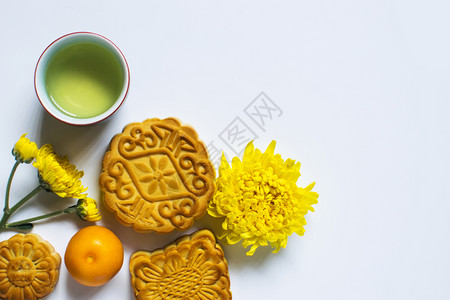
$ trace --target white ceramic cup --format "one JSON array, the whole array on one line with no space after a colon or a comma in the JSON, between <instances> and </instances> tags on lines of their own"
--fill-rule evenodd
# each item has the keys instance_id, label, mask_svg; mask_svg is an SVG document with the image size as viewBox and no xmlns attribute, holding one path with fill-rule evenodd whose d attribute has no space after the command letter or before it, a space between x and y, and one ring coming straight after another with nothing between
<instances>
[{"instance_id":1,"label":"white ceramic cup","mask_svg":"<svg viewBox=\"0 0 450 300\"><path fill-rule=\"evenodd\" d=\"M90 32L75 32L63 36L51 43L44 51L37 62L34 79L35 91L40 102L46 111L55 118L65 123L73 125L90 125L105 120L117 111L121 107L125 100L129 89L130 74L127 62L123 54L117 46L108 39L98 34ZM47 71L52 58L60 51L67 48L79 44L92 44L102 47L113 55L119 64L121 69L123 79L121 83L120 94L109 109L97 115L84 118L77 117L64 112L56 106L49 93L47 86Z\"/></svg>"}]
</instances>

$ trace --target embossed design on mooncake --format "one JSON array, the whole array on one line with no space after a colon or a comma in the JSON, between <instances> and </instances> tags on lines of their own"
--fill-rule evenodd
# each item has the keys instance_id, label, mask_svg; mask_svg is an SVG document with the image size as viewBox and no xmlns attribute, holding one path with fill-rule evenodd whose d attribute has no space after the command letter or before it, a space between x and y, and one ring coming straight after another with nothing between
<instances>
[{"instance_id":1,"label":"embossed design on mooncake","mask_svg":"<svg viewBox=\"0 0 450 300\"><path fill-rule=\"evenodd\" d=\"M43 240L38 234L28 233L30 234L19 234L15 235L9 239L0 243L0 299L17 300L31 300L40 299L46 296L52 292L58 280L61 261L60 256L48 242Z\"/></svg>"},{"instance_id":2,"label":"embossed design on mooncake","mask_svg":"<svg viewBox=\"0 0 450 300\"><path fill-rule=\"evenodd\" d=\"M103 170L99 180L101 189L104 193L104 202L107 208L115 213L118 221L127 226L132 226L137 232L169 232L176 228L184 230L190 227L196 219L202 216L206 210L207 202L212 196L215 190L215 171L209 159L204 144L198 140L198 135L192 127L181 125L178 120L171 118L162 120L154 118L140 123L133 123L126 126L123 131L112 139L109 150L105 155L103 161Z\"/></svg>"},{"instance_id":3,"label":"embossed design on mooncake","mask_svg":"<svg viewBox=\"0 0 450 300\"><path fill-rule=\"evenodd\" d=\"M142 300L161 299L231 299L230 281L227 262L221 248L216 242L214 235L211 231L204 229L184 237L162 249L151 252L147 251L137 251L133 253L130 259L129 269L131 274L131 281L136 299Z\"/></svg>"}]
</instances>

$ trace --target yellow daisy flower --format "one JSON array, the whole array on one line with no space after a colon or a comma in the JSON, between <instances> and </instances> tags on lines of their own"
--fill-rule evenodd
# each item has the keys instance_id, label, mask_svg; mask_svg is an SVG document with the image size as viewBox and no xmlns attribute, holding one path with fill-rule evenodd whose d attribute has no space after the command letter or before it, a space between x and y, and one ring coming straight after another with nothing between
<instances>
[{"instance_id":1,"label":"yellow daisy flower","mask_svg":"<svg viewBox=\"0 0 450 300\"><path fill-rule=\"evenodd\" d=\"M53 151L53 147L49 144L46 144L39 149L36 160L32 165L37 168L39 172L39 177L41 185L48 191L52 191L59 196L65 198L75 198L82 199L86 197L86 194L82 194L88 189L82 186L80 179L84 174L82 171L78 171L75 166L71 164L66 156L62 157L58 155Z\"/></svg>"},{"instance_id":2,"label":"yellow daisy flower","mask_svg":"<svg viewBox=\"0 0 450 300\"><path fill-rule=\"evenodd\" d=\"M24 137L28 134L24 133L20 138L15 145L12 151L12 153L15 157L18 162L23 163L31 163L37 155L38 149L37 145L33 142L31 142L28 138Z\"/></svg>"},{"instance_id":3,"label":"yellow daisy flower","mask_svg":"<svg viewBox=\"0 0 450 300\"><path fill-rule=\"evenodd\" d=\"M81 199L79 200L77 204L77 213L80 218L86 221L95 222L101 220L101 216L97 207L97 204L95 200L91 198L85 197L87 198Z\"/></svg>"},{"instance_id":4,"label":"yellow daisy flower","mask_svg":"<svg viewBox=\"0 0 450 300\"><path fill-rule=\"evenodd\" d=\"M208 212L212 217L223 218L223 234L219 237L229 244L235 244L242 240L244 247L252 246L246 255L253 255L256 249L260 246L270 245L275 248L274 253L278 252L281 247L286 247L288 236L295 232L299 235L304 235L305 216L308 211L315 211L311 205L317 203L318 193L312 192L315 182L304 188L299 187L295 184L300 176L300 163L290 159L283 160L279 154L274 155L276 142L272 141L264 153L254 147L251 141L246 147L242 161L237 157L233 158L231 168L223 154L218 178L216 179L217 191L209 204Z\"/></svg>"}]
</instances>

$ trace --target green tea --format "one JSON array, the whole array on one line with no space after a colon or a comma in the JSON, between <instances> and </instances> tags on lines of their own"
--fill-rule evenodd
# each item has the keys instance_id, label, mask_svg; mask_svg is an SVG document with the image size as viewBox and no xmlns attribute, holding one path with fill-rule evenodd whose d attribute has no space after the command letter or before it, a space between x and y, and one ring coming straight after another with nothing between
<instances>
[{"instance_id":1,"label":"green tea","mask_svg":"<svg viewBox=\"0 0 450 300\"><path fill-rule=\"evenodd\" d=\"M66 114L73 117L80 118L90 118L101 114L109 109L114 103L121 93L123 81L123 74L120 63L115 56L106 49L99 45L91 43L85 43L66 47L57 52L50 61L48 66L46 78L46 85L47 93L54 103L56 107Z\"/></svg>"}]
</instances>

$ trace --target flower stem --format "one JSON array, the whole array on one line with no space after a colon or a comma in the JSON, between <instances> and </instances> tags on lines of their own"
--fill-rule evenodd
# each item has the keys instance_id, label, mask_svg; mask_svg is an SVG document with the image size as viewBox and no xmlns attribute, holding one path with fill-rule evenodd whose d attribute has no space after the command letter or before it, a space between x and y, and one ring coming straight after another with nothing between
<instances>
[{"instance_id":1,"label":"flower stem","mask_svg":"<svg viewBox=\"0 0 450 300\"><path fill-rule=\"evenodd\" d=\"M77 210L75 205L62 210L55 211L50 213L44 214L43 215L18 221L5 224L5 228L10 228L27 223L28 223L44 219L66 213L69 214L76 212Z\"/></svg>"},{"instance_id":2,"label":"flower stem","mask_svg":"<svg viewBox=\"0 0 450 300\"><path fill-rule=\"evenodd\" d=\"M16 170L20 163L19 161L16 161L11 171L7 184L5 196L5 203L4 210L6 213L9 209L9 201L10 191L12 180L14 176Z\"/></svg>"},{"instance_id":3,"label":"flower stem","mask_svg":"<svg viewBox=\"0 0 450 300\"><path fill-rule=\"evenodd\" d=\"M4 230L5 229L5 225L10 216L18 209L34 196L43 189L40 185L39 185L27 195L12 207L6 211L4 211L4 213L0 221L0 231Z\"/></svg>"},{"instance_id":4,"label":"flower stem","mask_svg":"<svg viewBox=\"0 0 450 300\"><path fill-rule=\"evenodd\" d=\"M9 215L11 215L18 209L34 196L38 193L43 190L42 186L40 185L38 185L38 186L22 199L17 203L13 206L11 208L9 212Z\"/></svg>"}]
</instances>

